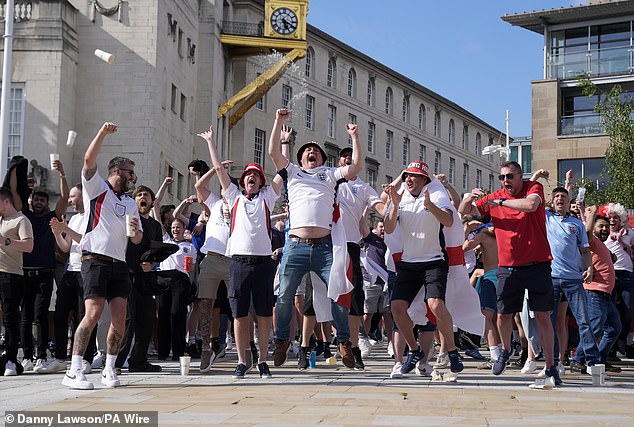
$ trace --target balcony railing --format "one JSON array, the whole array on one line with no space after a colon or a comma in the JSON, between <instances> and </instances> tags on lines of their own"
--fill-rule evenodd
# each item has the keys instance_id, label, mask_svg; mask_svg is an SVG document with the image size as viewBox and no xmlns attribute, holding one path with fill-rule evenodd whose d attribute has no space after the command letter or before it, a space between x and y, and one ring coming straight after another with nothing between
<instances>
[{"instance_id":1,"label":"balcony railing","mask_svg":"<svg viewBox=\"0 0 634 427\"><path fill-rule=\"evenodd\" d=\"M27 21L31 19L32 9L32 1L28 0L16 0L14 3L14 21L17 22ZM5 22L5 17L6 1L4 4L0 4L0 22Z\"/></svg>"},{"instance_id":2,"label":"balcony railing","mask_svg":"<svg viewBox=\"0 0 634 427\"><path fill-rule=\"evenodd\" d=\"M560 135L582 135L599 134L604 133L604 129L600 123L600 114L588 114L586 115L564 116L561 119Z\"/></svg>"},{"instance_id":3,"label":"balcony railing","mask_svg":"<svg viewBox=\"0 0 634 427\"><path fill-rule=\"evenodd\" d=\"M550 73L549 78L565 79L575 79L582 75L587 74L593 77L602 76L634 73L634 65L633 48L629 46L625 47L602 49L595 49L587 51L558 55L550 54L548 68Z\"/></svg>"},{"instance_id":4,"label":"balcony railing","mask_svg":"<svg viewBox=\"0 0 634 427\"><path fill-rule=\"evenodd\" d=\"M264 33L264 27L262 22L256 24L252 23L238 22L227 21L223 21L222 28L222 33L227 35L248 36L258 37L262 37Z\"/></svg>"}]
</instances>

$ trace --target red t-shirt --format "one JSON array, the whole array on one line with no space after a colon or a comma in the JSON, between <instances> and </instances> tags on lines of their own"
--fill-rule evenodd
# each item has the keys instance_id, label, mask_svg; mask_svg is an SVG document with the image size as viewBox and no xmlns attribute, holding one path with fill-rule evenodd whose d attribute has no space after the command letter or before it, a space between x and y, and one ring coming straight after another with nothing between
<instances>
[{"instance_id":1,"label":"red t-shirt","mask_svg":"<svg viewBox=\"0 0 634 427\"><path fill-rule=\"evenodd\" d=\"M593 274L592 283L584 283L584 288L590 290L595 290L604 292L611 294L615 284L615 271L611 256L611 253L604 243L599 240L595 235L590 242L590 249L592 254Z\"/></svg>"},{"instance_id":2,"label":"red t-shirt","mask_svg":"<svg viewBox=\"0 0 634 427\"><path fill-rule=\"evenodd\" d=\"M547 238L543 186L536 182L524 181L522 190L515 197L511 195L504 189L498 190L476 201L476 205L481 214L490 213L494 227L497 241L499 266L519 266L533 262L543 262L552 260L549 244ZM503 206L494 207L488 204L487 200L504 198L509 199L522 199L532 194L539 196L541 203L535 212L522 212Z\"/></svg>"}]
</instances>

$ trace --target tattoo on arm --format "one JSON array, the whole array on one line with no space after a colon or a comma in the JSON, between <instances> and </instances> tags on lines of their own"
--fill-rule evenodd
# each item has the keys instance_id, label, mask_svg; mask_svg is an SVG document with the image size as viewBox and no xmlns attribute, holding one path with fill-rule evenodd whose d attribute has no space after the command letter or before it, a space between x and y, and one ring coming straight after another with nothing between
<instances>
[{"instance_id":1,"label":"tattoo on arm","mask_svg":"<svg viewBox=\"0 0 634 427\"><path fill-rule=\"evenodd\" d=\"M86 180L90 180L96 173L97 169L95 166L95 168L85 169L83 169L83 174L86 179Z\"/></svg>"}]
</instances>

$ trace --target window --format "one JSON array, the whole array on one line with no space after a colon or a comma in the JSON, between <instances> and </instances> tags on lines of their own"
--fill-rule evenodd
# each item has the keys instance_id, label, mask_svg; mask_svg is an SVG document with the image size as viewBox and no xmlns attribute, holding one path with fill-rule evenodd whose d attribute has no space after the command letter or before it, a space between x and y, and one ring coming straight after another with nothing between
<instances>
[{"instance_id":1,"label":"window","mask_svg":"<svg viewBox=\"0 0 634 427\"><path fill-rule=\"evenodd\" d=\"M410 156L410 139L404 136L403 141L403 149L402 158L403 166L407 166L409 162Z\"/></svg>"},{"instance_id":2,"label":"window","mask_svg":"<svg viewBox=\"0 0 634 427\"><path fill-rule=\"evenodd\" d=\"M177 174L176 184L177 186L177 195L176 195L179 200L185 199L184 188L185 179L184 181L184 175L179 172Z\"/></svg>"},{"instance_id":3,"label":"window","mask_svg":"<svg viewBox=\"0 0 634 427\"><path fill-rule=\"evenodd\" d=\"M290 104L292 99L292 93L293 91L291 86L287 85L283 84L285 85L282 85L282 108L290 108Z\"/></svg>"},{"instance_id":4,"label":"window","mask_svg":"<svg viewBox=\"0 0 634 427\"><path fill-rule=\"evenodd\" d=\"M313 72L314 54L314 50L310 47L306 50L305 63L305 72L304 70L305 77L313 77Z\"/></svg>"},{"instance_id":5,"label":"window","mask_svg":"<svg viewBox=\"0 0 634 427\"><path fill-rule=\"evenodd\" d=\"M418 121L418 128L424 131L426 130L426 110L424 105L420 104L419 108Z\"/></svg>"},{"instance_id":6,"label":"window","mask_svg":"<svg viewBox=\"0 0 634 427\"><path fill-rule=\"evenodd\" d=\"M334 58L330 58L328 62L327 75L327 86L334 89L336 88L336 63Z\"/></svg>"},{"instance_id":7,"label":"window","mask_svg":"<svg viewBox=\"0 0 634 427\"><path fill-rule=\"evenodd\" d=\"M481 156L482 154L482 146L481 135L478 131L478 133L476 133L475 144L475 153L477 156Z\"/></svg>"},{"instance_id":8,"label":"window","mask_svg":"<svg viewBox=\"0 0 634 427\"><path fill-rule=\"evenodd\" d=\"M372 122L368 122L368 136L367 149L369 153L374 153L375 149L375 124Z\"/></svg>"},{"instance_id":9,"label":"window","mask_svg":"<svg viewBox=\"0 0 634 427\"><path fill-rule=\"evenodd\" d=\"M356 96L356 88L357 80L356 71L352 67L349 71L348 76L348 81L347 92L348 96L355 98Z\"/></svg>"},{"instance_id":10,"label":"window","mask_svg":"<svg viewBox=\"0 0 634 427\"><path fill-rule=\"evenodd\" d=\"M388 160L392 160L393 156L393 132L387 129L386 134L386 157Z\"/></svg>"},{"instance_id":11,"label":"window","mask_svg":"<svg viewBox=\"0 0 634 427\"><path fill-rule=\"evenodd\" d=\"M402 112L402 121L409 124L410 106L409 99L409 95L404 95L403 99Z\"/></svg>"},{"instance_id":12,"label":"window","mask_svg":"<svg viewBox=\"0 0 634 427\"><path fill-rule=\"evenodd\" d=\"M186 105L187 99L185 95L181 93L180 106L180 119L183 121L187 120L186 119Z\"/></svg>"},{"instance_id":13,"label":"window","mask_svg":"<svg viewBox=\"0 0 634 427\"><path fill-rule=\"evenodd\" d=\"M175 172L174 168L170 165L168 163L168 169L167 176L174 178L174 172ZM174 194L171 186L170 184L167 188L168 193L172 195Z\"/></svg>"},{"instance_id":14,"label":"window","mask_svg":"<svg viewBox=\"0 0 634 427\"><path fill-rule=\"evenodd\" d=\"M439 174L441 169L441 154L439 151L435 151L434 168L434 174Z\"/></svg>"},{"instance_id":15,"label":"window","mask_svg":"<svg viewBox=\"0 0 634 427\"><path fill-rule=\"evenodd\" d=\"M265 144L266 138L266 132L263 130L255 128L254 149L254 162L263 165L264 155L263 156Z\"/></svg>"},{"instance_id":16,"label":"window","mask_svg":"<svg viewBox=\"0 0 634 427\"><path fill-rule=\"evenodd\" d=\"M367 92L367 104L370 106L375 106L375 82L374 78L370 78L368 79Z\"/></svg>"},{"instance_id":17,"label":"window","mask_svg":"<svg viewBox=\"0 0 634 427\"><path fill-rule=\"evenodd\" d=\"M450 157L448 180L450 185L451 184L454 185L455 181L455 159Z\"/></svg>"},{"instance_id":18,"label":"window","mask_svg":"<svg viewBox=\"0 0 634 427\"><path fill-rule=\"evenodd\" d=\"M386 90L385 99L385 113L391 115L393 114L393 94L392 90L389 86Z\"/></svg>"},{"instance_id":19,"label":"window","mask_svg":"<svg viewBox=\"0 0 634 427\"><path fill-rule=\"evenodd\" d=\"M455 145L455 124L453 119L450 119L449 124L448 141L449 139L450 144Z\"/></svg>"},{"instance_id":20,"label":"window","mask_svg":"<svg viewBox=\"0 0 634 427\"><path fill-rule=\"evenodd\" d=\"M171 86L171 101L170 105L171 107L171 111L176 114L177 102L177 98L178 92L177 88L173 83Z\"/></svg>"},{"instance_id":21,"label":"window","mask_svg":"<svg viewBox=\"0 0 634 427\"><path fill-rule=\"evenodd\" d=\"M334 167L338 166L337 161L337 157L333 155L328 154L328 157L326 162L326 166L329 167Z\"/></svg>"},{"instance_id":22,"label":"window","mask_svg":"<svg viewBox=\"0 0 634 427\"><path fill-rule=\"evenodd\" d=\"M482 178L482 170L478 169L476 171L476 187L478 188L482 188L482 183L483 185ZM465 190L469 191L469 188L465 188Z\"/></svg>"},{"instance_id":23,"label":"window","mask_svg":"<svg viewBox=\"0 0 634 427\"><path fill-rule=\"evenodd\" d=\"M332 105L328 105L328 119L327 123L328 127L327 132L328 137L333 138L334 140L336 133L336 107Z\"/></svg>"},{"instance_id":24,"label":"window","mask_svg":"<svg viewBox=\"0 0 634 427\"><path fill-rule=\"evenodd\" d=\"M388 175L386 175L386 182L387 184L391 184L394 180L394 178L392 176Z\"/></svg>"},{"instance_id":25,"label":"window","mask_svg":"<svg viewBox=\"0 0 634 427\"><path fill-rule=\"evenodd\" d=\"M377 173L374 169L368 168L367 169L367 181L369 185L373 188L376 188Z\"/></svg>"},{"instance_id":26,"label":"window","mask_svg":"<svg viewBox=\"0 0 634 427\"><path fill-rule=\"evenodd\" d=\"M468 127L466 124L463 128L462 141L462 148L467 151L468 151L469 143L469 134Z\"/></svg>"},{"instance_id":27,"label":"window","mask_svg":"<svg viewBox=\"0 0 634 427\"><path fill-rule=\"evenodd\" d=\"M311 129L313 129L314 121L315 98L307 94L306 99L306 113L305 124L306 128Z\"/></svg>"},{"instance_id":28,"label":"window","mask_svg":"<svg viewBox=\"0 0 634 427\"><path fill-rule=\"evenodd\" d=\"M353 124L357 124L357 117L355 114L349 113L348 118L348 123ZM348 133L348 145L351 146L352 146L352 139L350 135Z\"/></svg>"},{"instance_id":29,"label":"window","mask_svg":"<svg viewBox=\"0 0 634 427\"><path fill-rule=\"evenodd\" d=\"M489 174L489 182L488 189L489 193L493 192L494 190L494 178L493 174Z\"/></svg>"},{"instance_id":30,"label":"window","mask_svg":"<svg viewBox=\"0 0 634 427\"><path fill-rule=\"evenodd\" d=\"M19 83L11 83L11 91L9 99L8 137L8 157L5 161L5 165L8 165L8 161L14 156L23 154L24 123L25 109L24 85Z\"/></svg>"},{"instance_id":31,"label":"window","mask_svg":"<svg viewBox=\"0 0 634 427\"><path fill-rule=\"evenodd\" d=\"M179 27L178 32L178 38L177 51L180 58L183 58L183 38L184 32Z\"/></svg>"},{"instance_id":32,"label":"window","mask_svg":"<svg viewBox=\"0 0 634 427\"><path fill-rule=\"evenodd\" d=\"M557 182L565 182L565 175L568 170L572 169L573 172L576 179L584 178L594 183L596 189L603 189L607 188L608 184L605 177L601 175L605 168L605 158L584 158L580 159L574 159L558 160L558 167Z\"/></svg>"},{"instance_id":33,"label":"window","mask_svg":"<svg viewBox=\"0 0 634 427\"><path fill-rule=\"evenodd\" d=\"M434 136L439 137L440 137L441 128L441 124L440 119L441 121L441 116L440 111L436 110L434 117Z\"/></svg>"},{"instance_id":34,"label":"window","mask_svg":"<svg viewBox=\"0 0 634 427\"><path fill-rule=\"evenodd\" d=\"M426 162L426 146L422 144L419 144L419 159L424 162Z\"/></svg>"},{"instance_id":35,"label":"window","mask_svg":"<svg viewBox=\"0 0 634 427\"><path fill-rule=\"evenodd\" d=\"M463 180L462 185L463 189L467 190L470 186L469 179L469 165L465 163L463 165Z\"/></svg>"}]
</instances>

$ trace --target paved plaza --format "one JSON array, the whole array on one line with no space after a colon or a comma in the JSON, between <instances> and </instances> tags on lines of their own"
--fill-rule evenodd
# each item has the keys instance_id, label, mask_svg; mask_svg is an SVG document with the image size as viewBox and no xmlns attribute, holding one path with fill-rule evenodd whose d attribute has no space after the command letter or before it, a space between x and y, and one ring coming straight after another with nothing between
<instances>
[{"instance_id":1,"label":"paved plaza","mask_svg":"<svg viewBox=\"0 0 634 427\"><path fill-rule=\"evenodd\" d=\"M262 380L254 369L242 381L231 378L236 361L235 351L213 365L212 372L201 374L197 371L198 361L194 359L189 377L180 376L178 362L160 362L164 371L159 374L128 374L125 369L121 377L122 387L111 390L100 385L98 372L87 376L95 385L95 391L70 390L61 385L62 374L40 375L28 373L18 377L0 377L0 406L5 410L100 411L159 411L159 426L216 425L239 426L369 426L378 425L401 426L590 426L634 426L634 363L621 365L625 368L621 374L608 375L605 386L593 387L590 375L567 375L563 377L565 385L553 390L532 390L528 386L536 378L510 368L500 377L491 376L490 371L477 369L478 362L466 357L464 371L455 383L438 382L412 374L399 379L389 379L392 362L383 348L376 348L367 361L367 369L363 372L346 369L341 363L331 366L319 361L316 368L302 372L296 368L296 361L291 359L281 368L272 368L273 378Z\"/></svg>"}]
</instances>

